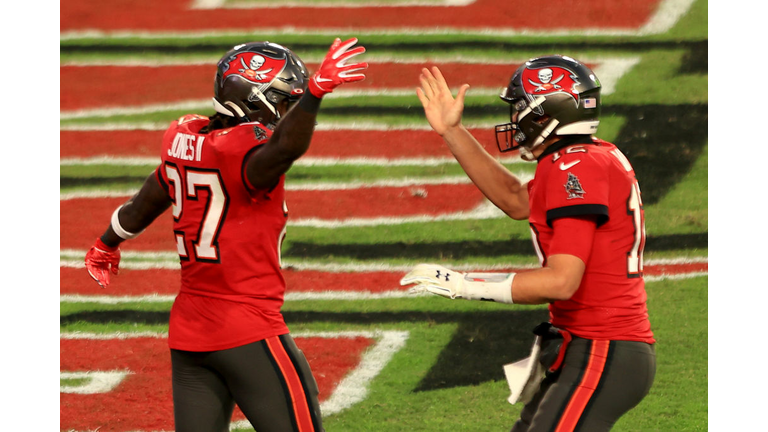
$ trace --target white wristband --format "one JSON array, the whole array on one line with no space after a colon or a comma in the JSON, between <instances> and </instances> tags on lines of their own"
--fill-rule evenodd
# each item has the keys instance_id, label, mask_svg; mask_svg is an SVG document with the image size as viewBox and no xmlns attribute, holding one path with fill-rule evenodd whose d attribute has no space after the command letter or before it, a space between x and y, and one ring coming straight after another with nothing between
<instances>
[{"instance_id":1,"label":"white wristband","mask_svg":"<svg viewBox=\"0 0 768 432\"><path fill-rule=\"evenodd\" d=\"M118 215L119 211L122 207L122 205L113 212L111 219L111 226L114 232L121 238L125 240L133 239L139 235L144 231L137 233L132 233L125 230L120 224Z\"/></svg>"},{"instance_id":2,"label":"white wristband","mask_svg":"<svg viewBox=\"0 0 768 432\"><path fill-rule=\"evenodd\" d=\"M511 286L516 273L467 273L464 277L462 293L465 299L474 300L491 300L497 302L511 304L513 303Z\"/></svg>"}]
</instances>

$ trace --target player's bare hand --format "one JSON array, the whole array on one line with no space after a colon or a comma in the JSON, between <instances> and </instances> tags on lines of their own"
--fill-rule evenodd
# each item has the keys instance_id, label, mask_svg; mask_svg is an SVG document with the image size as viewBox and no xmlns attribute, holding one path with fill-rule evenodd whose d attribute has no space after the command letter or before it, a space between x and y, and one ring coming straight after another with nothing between
<instances>
[{"instance_id":1,"label":"player's bare hand","mask_svg":"<svg viewBox=\"0 0 768 432\"><path fill-rule=\"evenodd\" d=\"M421 87L416 89L417 95L424 109L426 117L431 126L438 134L442 136L451 129L460 126L464 105L465 96L470 84L463 84L459 89L456 98L453 97L447 83L440 70L436 67L432 67L431 71L427 68L423 68L420 77L420 81Z\"/></svg>"}]
</instances>

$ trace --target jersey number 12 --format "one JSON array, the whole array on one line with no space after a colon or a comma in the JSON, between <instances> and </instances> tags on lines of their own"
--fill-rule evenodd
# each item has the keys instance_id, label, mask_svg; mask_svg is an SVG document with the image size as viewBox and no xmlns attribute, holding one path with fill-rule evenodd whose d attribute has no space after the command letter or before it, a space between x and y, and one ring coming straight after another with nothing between
<instances>
[{"instance_id":1,"label":"jersey number 12","mask_svg":"<svg viewBox=\"0 0 768 432\"><path fill-rule=\"evenodd\" d=\"M639 184L635 178L627 201L627 214L632 218L634 229L634 241L631 249L627 253L627 273L628 277L641 277L643 272L643 253L646 237L643 206ZM620 150L616 149L611 152L628 172L634 170L624 154Z\"/></svg>"}]
</instances>

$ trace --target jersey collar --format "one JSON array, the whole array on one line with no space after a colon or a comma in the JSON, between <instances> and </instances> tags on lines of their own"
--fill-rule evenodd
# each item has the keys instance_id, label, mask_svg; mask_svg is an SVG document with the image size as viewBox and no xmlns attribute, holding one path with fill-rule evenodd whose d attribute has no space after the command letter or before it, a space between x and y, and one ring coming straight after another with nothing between
<instances>
[{"instance_id":1,"label":"jersey collar","mask_svg":"<svg viewBox=\"0 0 768 432\"><path fill-rule=\"evenodd\" d=\"M564 137L555 143L546 148L543 152L537 159L537 161L541 161L544 157L564 148L571 145L578 144L595 144L592 139L591 135L572 135Z\"/></svg>"}]
</instances>

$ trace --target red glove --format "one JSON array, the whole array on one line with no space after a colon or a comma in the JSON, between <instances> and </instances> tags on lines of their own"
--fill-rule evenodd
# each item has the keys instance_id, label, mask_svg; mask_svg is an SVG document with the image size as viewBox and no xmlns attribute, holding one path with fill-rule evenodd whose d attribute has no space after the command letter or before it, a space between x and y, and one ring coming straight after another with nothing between
<instances>
[{"instance_id":1,"label":"red glove","mask_svg":"<svg viewBox=\"0 0 768 432\"><path fill-rule=\"evenodd\" d=\"M350 50L350 48L359 41L356 37L343 42L338 38L336 38L324 60L310 80L308 87L310 92L315 96L319 98L328 93L330 93L338 86L343 83L360 81L364 79L365 75L361 73L350 73L366 69L369 65L365 62L347 65L346 61L355 56L365 52L365 48L362 45Z\"/></svg>"},{"instance_id":2,"label":"red glove","mask_svg":"<svg viewBox=\"0 0 768 432\"><path fill-rule=\"evenodd\" d=\"M101 239L97 239L95 243L86 254L85 259L86 268L90 275L102 288L106 288L110 282L110 271L117 276L119 270L120 254L119 247L110 247L103 243Z\"/></svg>"}]
</instances>

